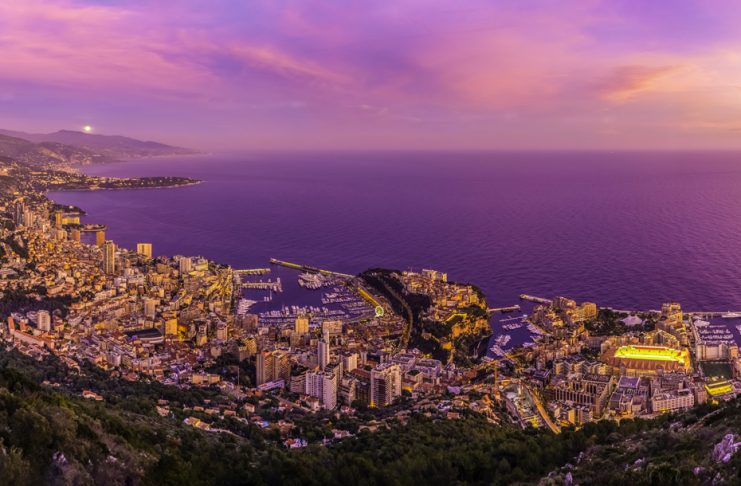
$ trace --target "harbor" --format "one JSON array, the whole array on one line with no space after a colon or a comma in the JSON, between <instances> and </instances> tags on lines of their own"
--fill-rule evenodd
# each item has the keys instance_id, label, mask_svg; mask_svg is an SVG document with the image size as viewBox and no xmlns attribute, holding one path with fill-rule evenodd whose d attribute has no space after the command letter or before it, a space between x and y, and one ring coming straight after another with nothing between
<instances>
[{"instance_id":1,"label":"harbor","mask_svg":"<svg viewBox=\"0 0 741 486\"><path fill-rule=\"evenodd\" d=\"M271 259L272 268L237 271L242 289L242 296L237 305L237 314L256 314L259 324L290 328L298 316L305 316L309 318L312 327L319 325L324 320L341 320L345 322L357 322L375 317L375 306L362 294L363 290L347 285L350 275L298 264ZM266 279L268 273L271 277Z\"/></svg>"}]
</instances>

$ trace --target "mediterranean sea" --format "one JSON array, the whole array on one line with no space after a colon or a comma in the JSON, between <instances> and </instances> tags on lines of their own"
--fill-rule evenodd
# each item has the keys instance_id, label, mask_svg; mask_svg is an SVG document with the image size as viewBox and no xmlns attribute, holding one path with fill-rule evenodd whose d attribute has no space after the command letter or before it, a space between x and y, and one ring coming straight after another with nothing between
<instances>
[{"instance_id":1,"label":"mediterranean sea","mask_svg":"<svg viewBox=\"0 0 741 486\"><path fill-rule=\"evenodd\" d=\"M87 221L107 224L108 237L124 247L134 248L137 242L152 242L155 254L201 255L240 268L265 267L271 257L353 274L374 267L405 269L432 268L448 272L450 280L474 283L483 289L491 306L516 304L520 293L549 297L560 295L622 309L656 309L665 301L678 300L686 310L741 310L741 154L728 152L428 153L379 153L304 153L248 155L218 155L146 160L86 167L88 174L115 176L187 176L204 180L202 184L180 188L50 193L51 198L61 203L78 205L88 212Z\"/></svg>"}]
</instances>

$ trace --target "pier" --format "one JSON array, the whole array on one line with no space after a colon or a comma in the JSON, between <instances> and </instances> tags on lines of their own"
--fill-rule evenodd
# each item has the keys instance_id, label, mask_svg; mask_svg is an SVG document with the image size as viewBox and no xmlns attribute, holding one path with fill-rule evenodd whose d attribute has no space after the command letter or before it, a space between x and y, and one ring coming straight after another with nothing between
<instances>
[{"instance_id":1,"label":"pier","mask_svg":"<svg viewBox=\"0 0 741 486\"><path fill-rule=\"evenodd\" d=\"M522 300L543 304L551 304L553 300L540 297L528 295L529 294L522 294L518 297Z\"/></svg>"},{"instance_id":2,"label":"pier","mask_svg":"<svg viewBox=\"0 0 741 486\"><path fill-rule=\"evenodd\" d=\"M241 275L263 275L271 272L271 268L257 268L253 269L238 269L234 270L235 273Z\"/></svg>"},{"instance_id":3,"label":"pier","mask_svg":"<svg viewBox=\"0 0 741 486\"><path fill-rule=\"evenodd\" d=\"M521 310L521 307L518 305L512 305L514 306L503 307L493 308L489 308L487 309L489 313L500 312L504 313L508 312L512 312Z\"/></svg>"},{"instance_id":4,"label":"pier","mask_svg":"<svg viewBox=\"0 0 741 486\"><path fill-rule=\"evenodd\" d=\"M337 276L345 278L353 278L355 275L346 274L332 271L310 266L287 262L271 258L270 263L274 265L277 265L295 269L310 273L321 273L327 275Z\"/></svg>"},{"instance_id":5,"label":"pier","mask_svg":"<svg viewBox=\"0 0 741 486\"><path fill-rule=\"evenodd\" d=\"M240 285L244 289L251 289L270 290L276 292L282 292L282 286L280 278L275 281L269 280L265 281L249 282L245 282Z\"/></svg>"}]
</instances>

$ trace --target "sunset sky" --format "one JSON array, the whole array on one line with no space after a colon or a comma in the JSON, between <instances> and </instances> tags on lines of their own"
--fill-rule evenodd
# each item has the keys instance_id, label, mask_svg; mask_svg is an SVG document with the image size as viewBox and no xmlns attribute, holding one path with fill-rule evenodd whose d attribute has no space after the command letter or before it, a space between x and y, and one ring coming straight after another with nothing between
<instances>
[{"instance_id":1,"label":"sunset sky","mask_svg":"<svg viewBox=\"0 0 741 486\"><path fill-rule=\"evenodd\" d=\"M0 5L0 128L40 132L91 125L97 133L122 134L204 149L536 149L741 148L741 3L737 0L531 0L477 0L455 1L413 0L255 0L1 0Z\"/></svg>"}]
</instances>

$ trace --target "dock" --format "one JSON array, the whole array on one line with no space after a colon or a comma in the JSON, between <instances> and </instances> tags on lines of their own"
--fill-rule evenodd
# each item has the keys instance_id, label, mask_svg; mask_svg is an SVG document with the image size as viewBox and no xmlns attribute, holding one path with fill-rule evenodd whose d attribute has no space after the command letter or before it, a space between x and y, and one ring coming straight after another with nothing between
<instances>
[{"instance_id":1,"label":"dock","mask_svg":"<svg viewBox=\"0 0 741 486\"><path fill-rule=\"evenodd\" d=\"M540 297L528 295L529 294L522 294L518 297L522 300L543 304L551 304L553 300Z\"/></svg>"},{"instance_id":2,"label":"dock","mask_svg":"<svg viewBox=\"0 0 741 486\"><path fill-rule=\"evenodd\" d=\"M489 313L499 312L504 313L508 312L512 312L521 310L521 307L518 305L515 305L506 307L491 308L487 309Z\"/></svg>"},{"instance_id":3,"label":"dock","mask_svg":"<svg viewBox=\"0 0 741 486\"><path fill-rule=\"evenodd\" d=\"M295 269L310 273L319 273L346 278L354 278L354 275L346 274L332 271L311 266L282 261L274 258L270 258L270 264L277 265Z\"/></svg>"},{"instance_id":4,"label":"dock","mask_svg":"<svg viewBox=\"0 0 741 486\"><path fill-rule=\"evenodd\" d=\"M243 282L240 286L244 289L253 289L270 290L276 292L282 292L282 284L280 278L275 281L269 280L265 281L249 282Z\"/></svg>"},{"instance_id":5,"label":"dock","mask_svg":"<svg viewBox=\"0 0 741 486\"><path fill-rule=\"evenodd\" d=\"M256 268L252 269L238 269L234 270L235 273L241 275L263 275L271 272L271 268Z\"/></svg>"}]
</instances>

